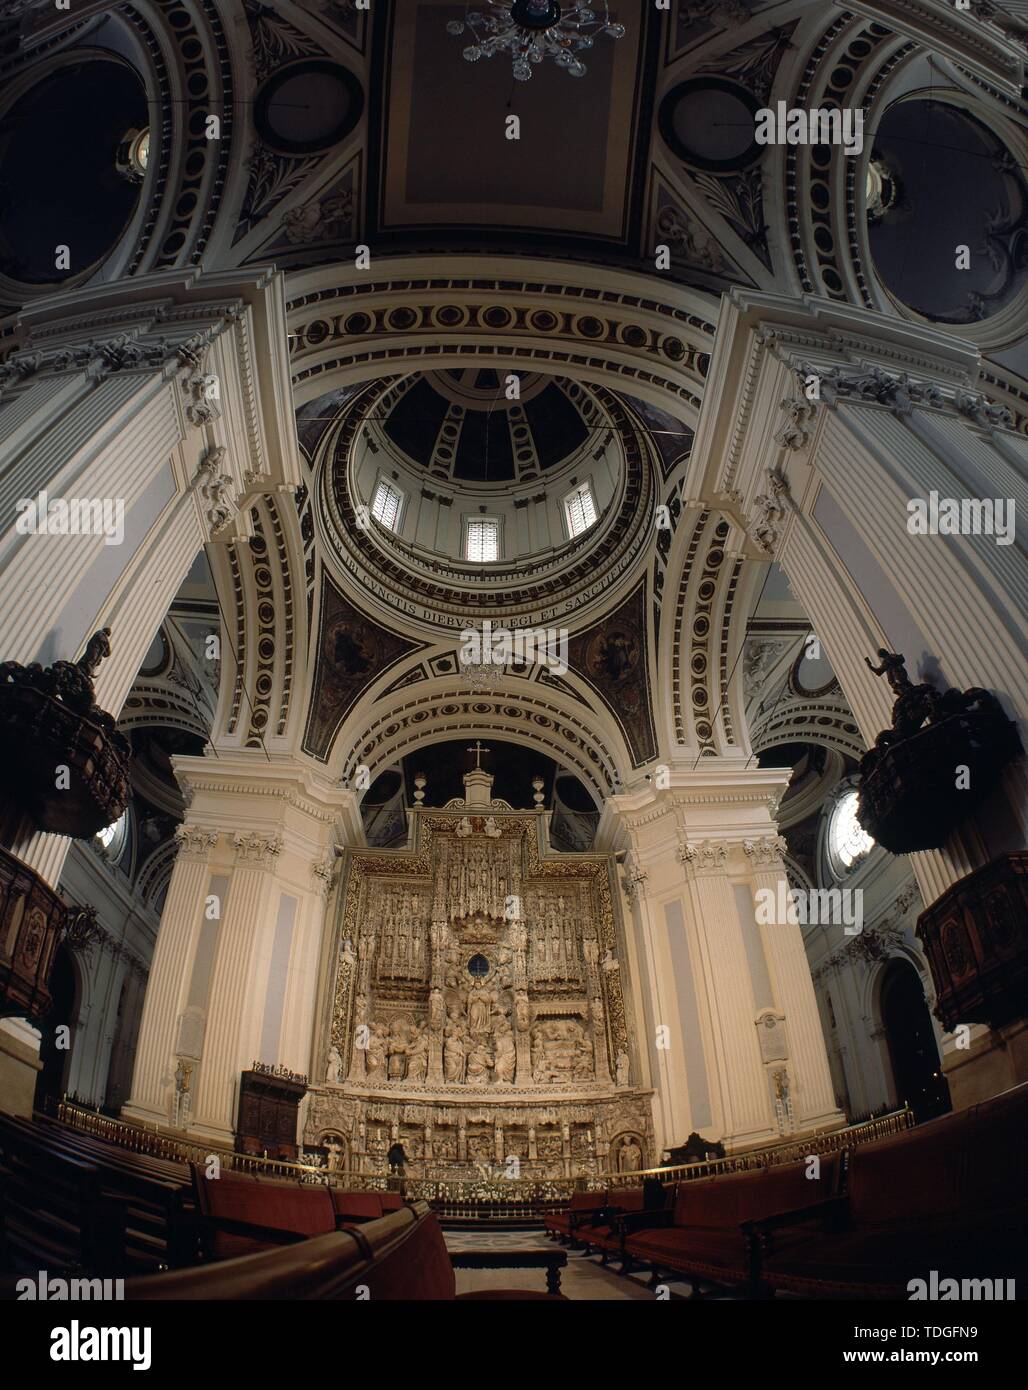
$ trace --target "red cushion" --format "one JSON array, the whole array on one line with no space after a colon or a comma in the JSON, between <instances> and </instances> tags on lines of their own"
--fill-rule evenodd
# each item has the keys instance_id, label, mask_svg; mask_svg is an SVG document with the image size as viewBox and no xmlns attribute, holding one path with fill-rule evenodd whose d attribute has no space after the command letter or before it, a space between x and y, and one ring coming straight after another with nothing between
<instances>
[{"instance_id":1,"label":"red cushion","mask_svg":"<svg viewBox=\"0 0 1028 1390\"><path fill-rule=\"evenodd\" d=\"M307 1237L325 1234L335 1229L335 1219L331 1196L327 1188L260 1181L224 1173L218 1179L206 1178L203 1167L193 1164L194 1184L199 1211L216 1223L219 1218L248 1222ZM266 1249L272 1242L258 1238L218 1231L212 1231L212 1252L218 1259Z\"/></svg>"},{"instance_id":2,"label":"red cushion","mask_svg":"<svg viewBox=\"0 0 1028 1390\"><path fill-rule=\"evenodd\" d=\"M512 1301L523 1300L566 1301L563 1294L551 1294L533 1291L516 1289L505 1290L495 1289L461 1293L456 1296L458 1300L489 1300Z\"/></svg>"},{"instance_id":3,"label":"red cushion","mask_svg":"<svg viewBox=\"0 0 1028 1390\"><path fill-rule=\"evenodd\" d=\"M620 1213L639 1211L644 1209L645 1192L641 1185L632 1187L611 1190L606 1206Z\"/></svg>"},{"instance_id":4,"label":"red cushion","mask_svg":"<svg viewBox=\"0 0 1028 1390\"><path fill-rule=\"evenodd\" d=\"M570 1200L567 1210L572 1211L591 1210L604 1205L606 1201L606 1192L591 1192L583 1191L573 1193Z\"/></svg>"},{"instance_id":5,"label":"red cushion","mask_svg":"<svg viewBox=\"0 0 1028 1390\"><path fill-rule=\"evenodd\" d=\"M1024 1142L1028 1129L1028 1083L977 1105L969 1112L968 1139L963 1171L961 1208L963 1212L978 1211L986 1213L1010 1203L1012 1193L1024 1193L1028 1188L1028 1146Z\"/></svg>"},{"instance_id":6,"label":"red cushion","mask_svg":"<svg viewBox=\"0 0 1028 1390\"><path fill-rule=\"evenodd\" d=\"M963 1153L966 1142L967 1112L960 1112L877 1143L855 1147L851 1153L847 1187L852 1224L859 1226L893 1225L898 1222L948 1221L955 1218L961 1208L961 1174Z\"/></svg>"},{"instance_id":7,"label":"red cushion","mask_svg":"<svg viewBox=\"0 0 1028 1390\"><path fill-rule=\"evenodd\" d=\"M331 1198L336 1216L345 1220L358 1222L376 1219L384 1214L381 1194L377 1192L347 1192L331 1188Z\"/></svg>"},{"instance_id":8,"label":"red cushion","mask_svg":"<svg viewBox=\"0 0 1028 1390\"><path fill-rule=\"evenodd\" d=\"M776 1287L821 1296L908 1297L907 1285L912 1278L928 1279L933 1268L941 1278L1014 1278L1015 1285L1023 1280L1026 1265L1024 1213L1011 1211L984 1225L977 1217L912 1230L909 1226L863 1228L838 1233L776 1232L773 1247L763 1261L764 1277Z\"/></svg>"},{"instance_id":9,"label":"red cushion","mask_svg":"<svg viewBox=\"0 0 1028 1390\"><path fill-rule=\"evenodd\" d=\"M818 1179L808 1178L806 1163L789 1163L749 1172L688 1181L679 1184L673 1221L675 1227L736 1230L742 1222L803 1206L833 1195L836 1169L835 1157L822 1157Z\"/></svg>"},{"instance_id":10,"label":"red cushion","mask_svg":"<svg viewBox=\"0 0 1028 1390\"><path fill-rule=\"evenodd\" d=\"M433 1212L418 1221L409 1238L390 1253L375 1262L373 1266L361 1274L359 1282L368 1287L372 1301L426 1300L447 1301L456 1298L456 1283L454 1273L441 1228Z\"/></svg>"},{"instance_id":11,"label":"red cushion","mask_svg":"<svg viewBox=\"0 0 1028 1390\"><path fill-rule=\"evenodd\" d=\"M678 1270L739 1283L748 1277L748 1261L745 1241L738 1231L711 1229L688 1229L672 1227L664 1229L648 1229L626 1240L626 1250L629 1255L654 1263L659 1269Z\"/></svg>"}]
</instances>

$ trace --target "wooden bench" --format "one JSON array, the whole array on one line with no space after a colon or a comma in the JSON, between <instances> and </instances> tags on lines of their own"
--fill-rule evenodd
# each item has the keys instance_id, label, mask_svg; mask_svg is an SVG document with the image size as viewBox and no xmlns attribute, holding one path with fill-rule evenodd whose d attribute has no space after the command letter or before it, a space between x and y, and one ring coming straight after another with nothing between
<instances>
[{"instance_id":1,"label":"wooden bench","mask_svg":"<svg viewBox=\"0 0 1028 1390\"><path fill-rule=\"evenodd\" d=\"M119 1274L158 1269L172 1262L186 1263L195 1258L195 1237L183 1211L183 1188L139 1174L129 1164L122 1167L83 1156L25 1120L0 1116L0 1150L4 1154L0 1183L9 1267L30 1264L33 1268L86 1269L94 1273Z\"/></svg>"},{"instance_id":2,"label":"wooden bench","mask_svg":"<svg viewBox=\"0 0 1028 1390\"><path fill-rule=\"evenodd\" d=\"M199 1217L201 1243L206 1259L219 1260L245 1255L271 1247L288 1244L336 1231L337 1223L331 1190L324 1186L262 1180L253 1176L222 1172L216 1177L207 1177L205 1165L190 1163L193 1190Z\"/></svg>"},{"instance_id":3,"label":"wooden bench","mask_svg":"<svg viewBox=\"0 0 1028 1390\"><path fill-rule=\"evenodd\" d=\"M595 1215L604 1208L607 1198L606 1190L595 1192L573 1192L568 1206L562 1209L549 1212L544 1219L544 1228L547 1234L566 1243L570 1241L574 1223Z\"/></svg>"},{"instance_id":4,"label":"wooden bench","mask_svg":"<svg viewBox=\"0 0 1028 1390\"><path fill-rule=\"evenodd\" d=\"M906 1134L851 1150L845 1192L833 1199L771 1214L747 1224L753 1243L753 1279L765 1291L782 1290L814 1297L907 1299L911 1280L929 1280L934 1269L940 1279L1010 1279L1028 1286L1028 1162L1024 1140L1028 1127L1028 1084L966 1110L925 1124Z\"/></svg>"},{"instance_id":5,"label":"wooden bench","mask_svg":"<svg viewBox=\"0 0 1028 1390\"><path fill-rule=\"evenodd\" d=\"M623 1234L618 1219L629 1214L641 1213L647 1209L647 1192L641 1184L636 1186L610 1190L603 1208L587 1214L585 1219L574 1222L571 1235L573 1244L580 1244L587 1253L599 1253L602 1257L602 1263L606 1264L611 1255L622 1253Z\"/></svg>"},{"instance_id":6,"label":"wooden bench","mask_svg":"<svg viewBox=\"0 0 1028 1390\"><path fill-rule=\"evenodd\" d=\"M751 1289L753 1278L749 1232L746 1224L785 1209L836 1195L840 1163L836 1156L821 1156L818 1178L807 1178L807 1163L785 1164L751 1172L679 1182L672 1206L662 1212L644 1212L619 1217L617 1223L622 1236L623 1274L639 1264L650 1265L652 1284L671 1274L689 1280L695 1288L703 1284L742 1289Z\"/></svg>"},{"instance_id":7,"label":"wooden bench","mask_svg":"<svg viewBox=\"0 0 1028 1390\"><path fill-rule=\"evenodd\" d=\"M126 1298L134 1300L279 1300L283 1299L401 1301L502 1300L561 1301L563 1295L523 1290L489 1290L457 1296L455 1270L466 1261L459 1253L451 1259L439 1223L425 1203L418 1203L358 1227L314 1237L285 1248L247 1255L191 1270L182 1270L126 1281ZM491 1268L523 1260L529 1252L501 1252L488 1256ZM532 1251L538 1262L551 1267L566 1256L561 1250Z\"/></svg>"}]
</instances>

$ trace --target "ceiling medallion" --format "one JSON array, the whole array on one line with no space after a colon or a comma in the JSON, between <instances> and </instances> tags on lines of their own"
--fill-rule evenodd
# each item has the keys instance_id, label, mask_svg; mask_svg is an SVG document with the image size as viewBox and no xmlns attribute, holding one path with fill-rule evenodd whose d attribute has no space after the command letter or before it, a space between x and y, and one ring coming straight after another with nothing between
<instances>
[{"instance_id":1,"label":"ceiling medallion","mask_svg":"<svg viewBox=\"0 0 1028 1390\"><path fill-rule=\"evenodd\" d=\"M475 42L463 50L463 57L470 62L499 53L510 53L514 78L524 81L532 77L532 66L549 57L571 76L582 77L587 67L577 55L592 46L597 32L616 40L625 34L625 26L611 21L608 6L604 1L602 20L588 5L576 3L562 6L555 0L488 0L486 12L470 11L463 20L449 21L447 31L456 36L469 31Z\"/></svg>"}]
</instances>

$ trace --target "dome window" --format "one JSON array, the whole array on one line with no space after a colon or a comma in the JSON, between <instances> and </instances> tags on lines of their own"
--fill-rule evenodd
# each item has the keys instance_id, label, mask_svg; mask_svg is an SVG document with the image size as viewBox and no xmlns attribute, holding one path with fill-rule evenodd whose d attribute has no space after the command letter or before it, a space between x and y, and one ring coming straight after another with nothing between
<instances>
[{"instance_id":1,"label":"dome window","mask_svg":"<svg viewBox=\"0 0 1028 1390\"><path fill-rule=\"evenodd\" d=\"M564 500L564 508L569 536L573 538L579 536L595 524L598 516L590 483L586 482L575 488Z\"/></svg>"},{"instance_id":2,"label":"dome window","mask_svg":"<svg viewBox=\"0 0 1028 1390\"><path fill-rule=\"evenodd\" d=\"M484 518L467 521L465 536L465 558L469 561L477 563L496 562L499 558L499 522L495 519Z\"/></svg>"},{"instance_id":3,"label":"dome window","mask_svg":"<svg viewBox=\"0 0 1028 1390\"><path fill-rule=\"evenodd\" d=\"M382 526L391 531L397 530L403 495L397 487L383 479L378 482L372 505L372 515Z\"/></svg>"}]
</instances>

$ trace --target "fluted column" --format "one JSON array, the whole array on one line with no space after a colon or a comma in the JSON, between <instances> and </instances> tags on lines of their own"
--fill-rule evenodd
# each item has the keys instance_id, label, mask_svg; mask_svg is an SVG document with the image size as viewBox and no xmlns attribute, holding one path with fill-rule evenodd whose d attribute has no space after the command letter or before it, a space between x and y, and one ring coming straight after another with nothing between
<instances>
[{"instance_id":1,"label":"fluted column","mask_svg":"<svg viewBox=\"0 0 1028 1390\"><path fill-rule=\"evenodd\" d=\"M271 911L277 858L282 849L281 839L252 832L233 836L235 859L228 903L222 923L215 966L211 984L211 997L216 1003L209 1020L201 1070L193 1106L190 1129L219 1138L229 1138L234 1127L240 1073L254 1060L264 1060L251 1055L249 1044L257 1045L257 964L263 937Z\"/></svg>"},{"instance_id":2,"label":"fluted column","mask_svg":"<svg viewBox=\"0 0 1028 1390\"><path fill-rule=\"evenodd\" d=\"M93 630L110 627L112 652L96 680L99 707L117 716L156 631L202 546L216 536L222 542L250 536L249 502L264 492L292 491L300 480L284 327L284 279L261 270L208 279L194 271L136 276L129 282L98 283L32 300L17 316L0 370L0 511L18 521L0 532L0 659L44 664L77 658ZM14 834L11 849L51 885L58 884L69 842L62 836L39 833L27 817ZM51 533L51 506L75 499L103 513L103 535L90 513L86 533Z\"/></svg>"},{"instance_id":3,"label":"fluted column","mask_svg":"<svg viewBox=\"0 0 1028 1390\"><path fill-rule=\"evenodd\" d=\"M160 928L145 1008L129 1113L167 1123L174 1097L175 1073L180 1063L190 1066L188 1106L177 1122L190 1131L228 1144L236 1124L239 1077L255 1060L323 1080L332 1040L324 1026L315 1027L315 1001L327 997L328 981L318 979L323 962L334 980L334 965L345 944L325 937L334 924L328 912L335 872L335 843L354 814L353 794L324 780L320 771L287 756L223 749L217 757L177 757L173 766L192 803Z\"/></svg>"},{"instance_id":4,"label":"fluted column","mask_svg":"<svg viewBox=\"0 0 1028 1390\"><path fill-rule=\"evenodd\" d=\"M722 840L683 844L678 855L685 869L695 928L704 967L703 978L714 1035L714 1064L716 1068L724 1133L735 1148L772 1138L776 1135L769 1092L757 1039L749 966L728 873L729 846Z\"/></svg>"},{"instance_id":5,"label":"fluted column","mask_svg":"<svg viewBox=\"0 0 1028 1390\"><path fill-rule=\"evenodd\" d=\"M838 1114L810 970L803 943L801 925L784 920L762 925L761 934L778 1008L784 1015L789 1044L788 1066L792 1084L791 1094L796 1122L804 1130L837 1122ZM788 886L781 857L786 842L779 835L744 841L743 849L751 866L751 882L755 895L766 889L777 899L781 887L787 890Z\"/></svg>"},{"instance_id":6,"label":"fluted column","mask_svg":"<svg viewBox=\"0 0 1028 1390\"><path fill-rule=\"evenodd\" d=\"M219 830L187 820L176 832L179 847L163 910L143 1006L130 1099L123 1110L127 1117L163 1124L169 1123L175 1072L174 1056L179 1016L185 1007L197 937L201 928L211 871L211 857L219 838Z\"/></svg>"},{"instance_id":7,"label":"fluted column","mask_svg":"<svg viewBox=\"0 0 1028 1390\"><path fill-rule=\"evenodd\" d=\"M1001 397L987 400L978 390L982 364L978 348L953 334L810 296L799 299L735 288L724 300L686 487L689 495L723 497L752 558L777 560L824 647L866 742L891 725L892 692L863 663L881 647L905 654L911 679L992 690L1014 720L1028 718L1028 675L1018 617L1028 594L1023 542L998 534L917 534L908 504L917 499L998 499L1025 512L1025 446ZM911 856L921 893L927 904L1028 829L1028 776L1024 763L1012 765L981 813L965 821L943 848Z\"/></svg>"}]
</instances>

